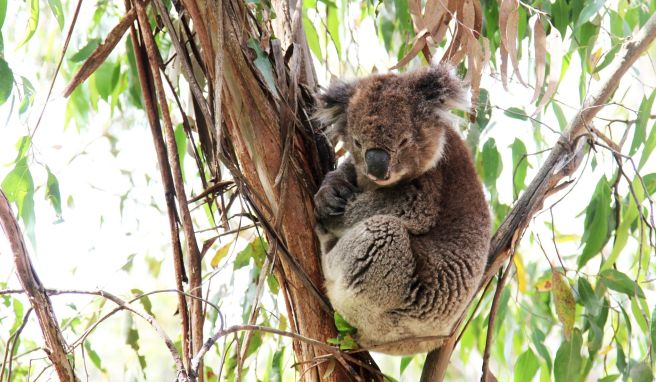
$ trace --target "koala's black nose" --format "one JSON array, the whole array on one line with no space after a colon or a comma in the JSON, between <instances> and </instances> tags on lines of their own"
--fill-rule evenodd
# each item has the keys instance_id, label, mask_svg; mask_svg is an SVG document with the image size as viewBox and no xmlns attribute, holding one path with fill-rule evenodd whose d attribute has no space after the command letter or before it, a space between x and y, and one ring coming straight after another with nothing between
<instances>
[{"instance_id":1,"label":"koala's black nose","mask_svg":"<svg viewBox=\"0 0 656 382\"><path fill-rule=\"evenodd\" d=\"M372 176L378 179L382 180L387 178L388 174L388 170L390 158L389 154L385 150L379 149L368 149L365 154L365 160L367 167L367 173Z\"/></svg>"}]
</instances>

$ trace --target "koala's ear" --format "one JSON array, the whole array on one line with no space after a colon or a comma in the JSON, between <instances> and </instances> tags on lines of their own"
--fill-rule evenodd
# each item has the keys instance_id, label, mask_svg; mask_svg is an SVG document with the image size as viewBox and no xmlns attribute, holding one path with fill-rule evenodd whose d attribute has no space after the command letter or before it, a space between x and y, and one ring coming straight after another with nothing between
<instances>
[{"instance_id":1,"label":"koala's ear","mask_svg":"<svg viewBox=\"0 0 656 382\"><path fill-rule=\"evenodd\" d=\"M340 81L335 81L323 92L317 95L317 107L314 114L314 118L320 122L325 127L331 141L341 138L346 132L346 115L349 101L355 91L355 83L351 83Z\"/></svg>"},{"instance_id":2,"label":"koala's ear","mask_svg":"<svg viewBox=\"0 0 656 382\"><path fill-rule=\"evenodd\" d=\"M448 111L454 109L467 110L470 104L469 86L456 75L455 70L452 66L444 64L433 64L428 68L416 73L411 85L415 94L419 95L421 103L428 109L435 109L443 111Z\"/></svg>"}]
</instances>

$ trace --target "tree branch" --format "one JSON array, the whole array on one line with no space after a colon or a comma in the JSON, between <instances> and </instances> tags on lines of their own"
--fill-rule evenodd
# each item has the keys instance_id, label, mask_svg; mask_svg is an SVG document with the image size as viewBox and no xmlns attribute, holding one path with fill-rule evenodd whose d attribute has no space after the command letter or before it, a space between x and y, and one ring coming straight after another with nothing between
<instances>
[{"instance_id":1,"label":"tree branch","mask_svg":"<svg viewBox=\"0 0 656 382\"><path fill-rule=\"evenodd\" d=\"M581 108L569 124L569 129L563 134L536 176L492 238L487 268L480 285L485 285L498 271L504 262L514 251L516 245L533 216L542 206L545 199L561 179L572 174L579 166L584 150L584 139L579 139L586 134L592 120L600 109L604 106L626 72L656 37L656 15L652 15L640 31L631 38L626 41L609 71L610 74L586 100ZM424 364L421 381L443 381L455 341L447 341L442 347L429 353Z\"/></svg>"},{"instance_id":2,"label":"tree branch","mask_svg":"<svg viewBox=\"0 0 656 382\"><path fill-rule=\"evenodd\" d=\"M67 357L68 347L64 339L58 324L51 302L42 285L31 262L23 237L10 205L4 193L0 190L0 223L13 253L17 276L28 297L29 301L35 312L46 344L44 348L57 373L60 380L66 382L79 380L75 374L74 370Z\"/></svg>"}]
</instances>

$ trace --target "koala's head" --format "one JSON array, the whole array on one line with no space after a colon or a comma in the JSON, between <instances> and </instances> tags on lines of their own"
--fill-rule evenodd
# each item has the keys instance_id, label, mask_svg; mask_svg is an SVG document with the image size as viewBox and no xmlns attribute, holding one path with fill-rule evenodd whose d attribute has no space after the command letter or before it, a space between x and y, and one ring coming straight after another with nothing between
<instances>
[{"instance_id":1,"label":"koala's head","mask_svg":"<svg viewBox=\"0 0 656 382\"><path fill-rule=\"evenodd\" d=\"M449 66L439 65L400 75L392 74L375 75L350 82L335 82L323 93L319 95L319 106L315 116L327 127L329 138L334 142L341 140L353 158L357 171L366 176L378 186L390 186L404 180L413 179L434 167L441 157L445 138L445 130L452 124L453 116L449 111L454 108L465 109L468 103L467 88Z\"/></svg>"}]
</instances>

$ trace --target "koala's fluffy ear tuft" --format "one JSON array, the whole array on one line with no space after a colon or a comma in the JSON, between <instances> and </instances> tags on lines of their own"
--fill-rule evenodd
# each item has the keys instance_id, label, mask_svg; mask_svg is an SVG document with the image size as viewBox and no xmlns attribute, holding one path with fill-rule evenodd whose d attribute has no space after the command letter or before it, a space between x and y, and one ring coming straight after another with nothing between
<instances>
[{"instance_id":1,"label":"koala's fluffy ear tuft","mask_svg":"<svg viewBox=\"0 0 656 382\"><path fill-rule=\"evenodd\" d=\"M349 101L355 90L355 84L341 81L335 81L322 93L318 94L317 99L317 108L314 114L314 118L320 122L325 128L329 138L334 143L346 133L346 115Z\"/></svg>"},{"instance_id":2,"label":"koala's fluffy ear tuft","mask_svg":"<svg viewBox=\"0 0 656 382\"><path fill-rule=\"evenodd\" d=\"M467 110L470 104L470 97L469 86L456 75L455 70L452 66L444 64L433 64L428 68L417 73L412 84L414 93L420 95L427 109L442 111L448 111L454 109Z\"/></svg>"}]
</instances>

